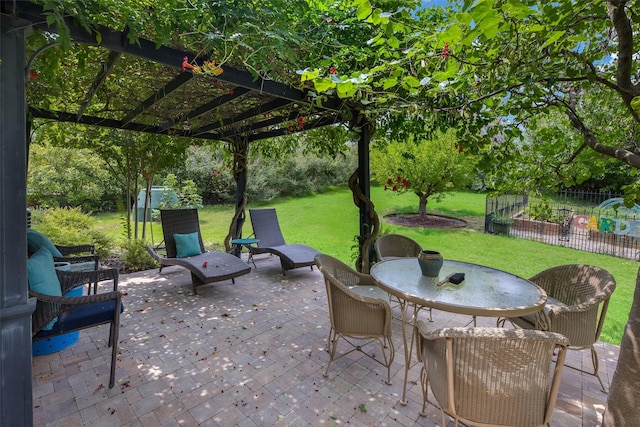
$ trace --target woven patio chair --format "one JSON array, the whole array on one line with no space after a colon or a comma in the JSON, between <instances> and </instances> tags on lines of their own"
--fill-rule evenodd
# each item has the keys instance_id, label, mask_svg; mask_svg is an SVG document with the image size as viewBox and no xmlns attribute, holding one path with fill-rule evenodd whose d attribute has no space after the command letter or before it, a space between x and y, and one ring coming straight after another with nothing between
<instances>
[{"instance_id":1,"label":"woven patio chair","mask_svg":"<svg viewBox=\"0 0 640 427\"><path fill-rule=\"evenodd\" d=\"M110 324L108 346L112 348L109 384L109 388L113 388L115 380L116 361L119 331L119 320L120 314L124 309L121 299L121 293L117 290L118 282L118 269L102 269L90 271L65 271L55 270L51 253L47 250L50 261L46 261L46 257L41 257L41 251L33 256L41 259L35 267L29 267L29 296L36 299L36 308L32 315L32 341L44 340L56 336L104 324ZM83 296L62 296L73 289L88 284L98 283L104 281L113 281L113 289L108 292ZM42 285L42 280L46 281L47 285ZM33 268L39 269L34 272Z\"/></svg>"},{"instance_id":2,"label":"woven patio chair","mask_svg":"<svg viewBox=\"0 0 640 427\"><path fill-rule=\"evenodd\" d=\"M546 291L548 298L544 308L546 325L541 325L546 330L559 333L567 337L570 343L570 349L589 349L591 353L593 366L593 372L588 372L576 367L567 366L595 376L600 383L602 390L606 392L604 384L598 373L599 366L597 353L594 346L600 336L604 322L610 298L616 287L615 278L606 270L595 266L575 264L557 266L543 271L528 279ZM536 320L534 316L500 319L497 321L503 325L505 320L509 320L515 326L526 329L536 329Z\"/></svg>"},{"instance_id":3,"label":"woven patio chair","mask_svg":"<svg viewBox=\"0 0 640 427\"><path fill-rule=\"evenodd\" d=\"M417 257L422 249L421 245L409 237L397 234L385 234L377 238L374 245L378 261L382 261L389 259L403 257Z\"/></svg>"},{"instance_id":4,"label":"woven patio chair","mask_svg":"<svg viewBox=\"0 0 640 427\"><path fill-rule=\"evenodd\" d=\"M330 357L324 376L327 377L332 362L337 359L335 355L339 339L342 338L354 348L338 356L338 359L354 351L359 351L373 360L387 368L387 384L391 384L390 375L391 365L394 359L395 351L391 336L391 310L386 292L378 288L371 276L359 273L340 261L326 254L317 254L314 261L324 276L327 293L331 328L327 340L327 345ZM362 347L376 340L381 346L384 362L361 349Z\"/></svg>"},{"instance_id":5,"label":"woven patio chair","mask_svg":"<svg viewBox=\"0 0 640 427\"><path fill-rule=\"evenodd\" d=\"M374 246L378 261L382 261L396 258L411 257L417 257L422 249L421 245L419 243L412 239L403 235L395 234L384 234L376 239ZM432 309L428 307L424 307L428 312L430 322L432 319ZM400 303L392 295L390 297L393 303Z\"/></svg>"},{"instance_id":6,"label":"woven patio chair","mask_svg":"<svg viewBox=\"0 0 640 427\"><path fill-rule=\"evenodd\" d=\"M197 295L197 286L230 279L235 284L234 278L249 273L251 269L250 266L234 255L225 252L205 251L201 233L197 209L164 209L160 212L165 248L165 254L160 253L160 248L153 248L147 245L147 250L160 264L159 273L166 266L177 265L188 269L191 273L193 293Z\"/></svg>"},{"instance_id":7,"label":"woven patio chair","mask_svg":"<svg viewBox=\"0 0 640 427\"><path fill-rule=\"evenodd\" d=\"M445 413L455 420L455 427L460 421L466 425L483 426L497 426L530 427L547 425L552 415L557 397L568 340L560 334L550 332L516 329L454 327L429 331L426 323L419 319L415 327L418 338L418 356L423 366L421 370L421 383L423 391L423 405L421 416L425 414L429 386L441 410L443 425L447 425ZM554 351L558 352L557 360L551 381L550 376Z\"/></svg>"},{"instance_id":8,"label":"woven patio chair","mask_svg":"<svg viewBox=\"0 0 640 427\"><path fill-rule=\"evenodd\" d=\"M280 260L282 274L285 275L288 270L309 266L312 270L315 263L314 257L320 252L315 249L306 245L300 244L287 244L283 236L279 223L275 208L266 208L264 209L249 209L254 235L259 241L256 246L251 246L250 250L252 254L260 254L269 253L278 256Z\"/></svg>"}]
</instances>

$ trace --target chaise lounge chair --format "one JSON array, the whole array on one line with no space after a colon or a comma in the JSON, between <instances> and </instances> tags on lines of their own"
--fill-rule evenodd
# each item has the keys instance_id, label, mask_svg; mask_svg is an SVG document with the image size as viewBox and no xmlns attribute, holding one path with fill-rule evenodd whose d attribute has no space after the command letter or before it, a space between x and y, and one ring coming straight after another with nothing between
<instances>
[{"instance_id":1,"label":"chaise lounge chair","mask_svg":"<svg viewBox=\"0 0 640 427\"><path fill-rule=\"evenodd\" d=\"M315 263L315 258L320 252L313 248L302 244L287 244L284 239L279 224L275 208L267 208L265 209L250 209L250 216L253 229L255 236L259 241L257 245L250 248L252 254L261 254L268 253L276 255L280 258L282 270L282 274L285 275L287 270L310 266L312 270Z\"/></svg>"},{"instance_id":2,"label":"chaise lounge chair","mask_svg":"<svg viewBox=\"0 0 640 427\"><path fill-rule=\"evenodd\" d=\"M193 291L197 295L197 287L206 284L231 279L234 284L234 278L251 272L250 266L235 256L224 252L206 252L204 246L201 235L197 209L171 209L160 211L165 246L166 256L160 255L157 250L147 245L147 250L160 264L160 273L163 266L176 265L186 268L191 272Z\"/></svg>"}]
</instances>

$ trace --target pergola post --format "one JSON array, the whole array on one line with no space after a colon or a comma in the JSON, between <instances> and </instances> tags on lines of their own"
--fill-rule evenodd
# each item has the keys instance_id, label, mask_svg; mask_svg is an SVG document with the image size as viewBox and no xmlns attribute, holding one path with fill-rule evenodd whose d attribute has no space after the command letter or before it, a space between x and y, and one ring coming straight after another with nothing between
<instances>
[{"instance_id":1,"label":"pergola post","mask_svg":"<svg viewBox=\"0 0 640 427\"><path fill-rule=\"evenodd\" d=\"M246 198L247 188L247 170L249 145L249 141L245 138L235 138L230 145L233 155L233 173L236 184L235 206L236 208L228 234L225 240L225 250L230 251L239 258L242 247L238 245L231 247L230 241L234 239L238 239L242 237L242 229L246 218L245 207L247 202Z\"/></svg>"},{"instance_id":2,"label":"pergola post","mask_svg":"<svg viewBox=\"0 0 640 427\"><path fill-rule=\"evenodd\" d=\"M358 186L363 196L370 201L370 161L369 150L371 135L371 127L367 117L360 117L360 137L358 143ZM370 235L372 231L371 212L369 204L365 203L359 203L359 221L360 227L359 234L362 240L366 239ZM372 252L370 247L367 254L361 253L360 255L362 260L372 261Z\"/></svg>"},{"instance_id":3,"label":"pergola post","mask_svg":"<svg viewBox=\"0 0 640 427\"><path fill-rule=\"evenodd\" d=\"M33 424L32 400L32 368L31 315L35 307L35 301L28 299L27 273L26 210L26 100L25 77L25 29L29 26L5 15L0 15L0 298L0 426L29 426Z\"/></svg>"}]
</instances>

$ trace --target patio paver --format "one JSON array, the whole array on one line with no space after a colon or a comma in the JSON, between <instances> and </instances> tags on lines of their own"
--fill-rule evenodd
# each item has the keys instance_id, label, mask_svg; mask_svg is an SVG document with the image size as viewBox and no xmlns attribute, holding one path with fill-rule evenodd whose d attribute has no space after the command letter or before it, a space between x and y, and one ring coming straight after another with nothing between
<instances>
[{"instance_id":1,"label":"patio paver","mask_svg":"<svg viewBox=\"0 0 640 427\"><path fill-rule=\"evenodd\" d=\"M322 276L317 269L300 268L282 277L278 258L269 256L255 256L257 266L250 274L228 281L200 287L198 296L192 293L190 273L181 267L169 267L121 276L119 289L123 291L126 308L121 318L119 350L115 388L107 389L110 351L107 347L108 328L103 326L82 331L77 344L60 352L33 358L33 387L34 425L39 426L266 426L343 425L368 426L437 426L441 421L439 409L429 404L427 418L419 415L422 400L418 365L410 371L406 407L399 404L403 378L403 350L399 319L393 321L396 358L392 366L392 385L385 385L385 368L357 352L333 362L328 379L323 376L328 358L325 345L329 329L326 294ZM565 367L558 400L551 424L555 426L599 426L607 398L595 377ZM598 343L601 375L606 385L611 381L618 355L618 346ZM432 327L470 324L470 317L434 310ZM568 364L591 367L589 352L569 351ZM479 318L479 325L494 325L495 319Z\"/></svg>"}]
</instances>

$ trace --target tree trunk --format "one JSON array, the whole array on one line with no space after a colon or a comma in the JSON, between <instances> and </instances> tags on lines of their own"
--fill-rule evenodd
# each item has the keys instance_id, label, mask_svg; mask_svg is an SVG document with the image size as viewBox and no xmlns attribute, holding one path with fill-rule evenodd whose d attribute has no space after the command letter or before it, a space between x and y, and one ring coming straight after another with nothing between
<instances>
[{"instance_id":1,"label":"tree trunk","mask_svg":"<svg viewBox=\"0 0 640 427\"><path fill-rule=\"evenodd\" d=\"M418 194L419 200L419 213L421 220L426 221L427 219L427 213L426 208L428 200L427 196L422 194Z\"/></svg>"},{"instance_id":2,"label":"tree trunk","mask_svg":"<svg viewBox=\"0 0 640 427\"><path fill-rule=\"evenodd\" d=\"M152 195L151 191L152 183L152 177L150 174L145 176L146 182L145 198L143 208L142 236L143 241L146 237L147 219L147 212L151 209L150 204Z\"/></svg>"},{"instance_id":3,"label":"tree trunk","mask_svg":"<svg viewBox=\"0 0 640 427\"><path fill-rule=\"evenodd\" d=\"M620 352L616 369L611 382L603 423L603 427L631 427L640 426L640 389L638 382L640 370L640 270L639 270L631 309L620 347Z\"/></svg>"}]
</instances>

